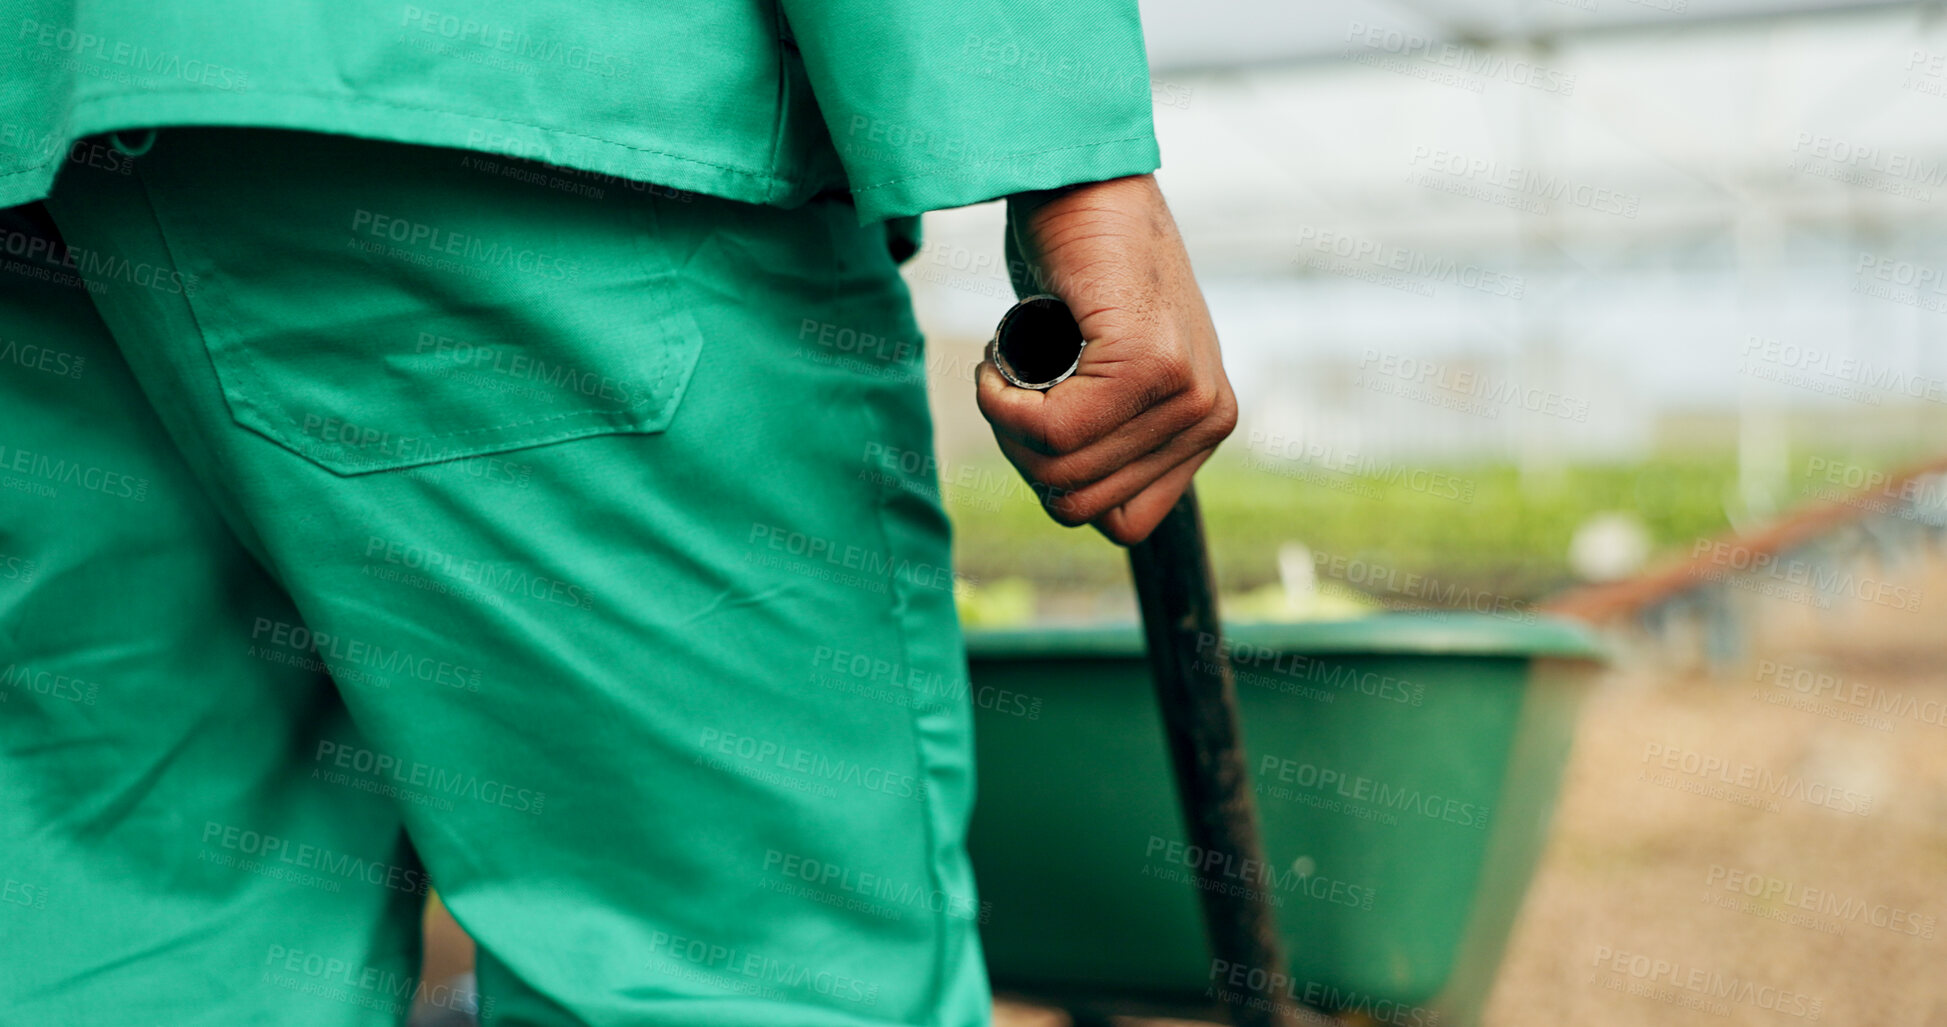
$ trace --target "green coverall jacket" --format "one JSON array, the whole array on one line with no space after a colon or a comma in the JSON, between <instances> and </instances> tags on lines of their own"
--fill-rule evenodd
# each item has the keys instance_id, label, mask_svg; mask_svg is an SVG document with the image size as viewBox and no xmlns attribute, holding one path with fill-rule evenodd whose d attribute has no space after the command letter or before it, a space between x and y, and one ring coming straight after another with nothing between
<instances>
[{"instance_id":1,"label":"green coverall jacket","mask_svg":"<svg viewBox=\"0 0 1947 1027\"><path fill-rule=\"evenodd\" d=\"M1134 0L1015 0L969 4L918 0L108 0L0 0L0 208L43 198L63 161L114 161L113 151L70 146L89 134L166 125L245 126L296 129L500 153L742 201L791 207L824 190L849 188L863 223L978 202L1018 191L1149 172L1158 166L1146 62Z\"/></svg>"},{"instance_id":2,"label":"green coverall jacket","mask_svg":"<svg viewBox=\"0 0 1947 1027\"><path fill-rule=\"evenodd\" d=\"M1020 191L1145 172L1158 165L1135 2L1127 0L42 0L0 0L0 208L0 236L0 1020L7 1024L400 1027L414 1004L526 1027L985 1027L991 1006L977 931L985 916L964 842L974 795L973 692L954 612L955 574L928 412L927 381L973 371L928 355L895 257L912 215ZM476 944L477 988L421 975L419 920L431 886Z\"/></svg>"}]
</instances>

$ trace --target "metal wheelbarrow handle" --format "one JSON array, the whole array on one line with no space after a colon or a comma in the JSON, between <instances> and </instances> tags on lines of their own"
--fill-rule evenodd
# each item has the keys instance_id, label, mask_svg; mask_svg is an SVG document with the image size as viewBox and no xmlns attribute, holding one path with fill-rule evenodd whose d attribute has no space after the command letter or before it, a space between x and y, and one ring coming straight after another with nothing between
<instances>
[{"instance_id":1,"label":"metal wheelbarrow handle","mask_svg":"<svg viewBox=\"0 0 1947 1027\"><path fill-rule=\"evenodd\" d=\"M1148 538L1129 549L1151 670L1189 844L1207 856L1193 868L1212 960L1212 983L1223 992L1233 991L1217 971L1241 967L1248 985L1235 989L1241 998L1226 1003L1234 1023L1248 1027L1282 1027L1296 1023L1296 1008L1280 1000L1275 982L1289 979L1267 886L1274 877L1264 857L1238 717L1234 683L1216 607L1212 575L1195 490L1189 487ZM1012 386L1046 390L1076 373L1085 343L1071 312L1057 296L1039 295L1021 300L1003 317L987 350L988 358Z\"/></svg>"}]
</instances>

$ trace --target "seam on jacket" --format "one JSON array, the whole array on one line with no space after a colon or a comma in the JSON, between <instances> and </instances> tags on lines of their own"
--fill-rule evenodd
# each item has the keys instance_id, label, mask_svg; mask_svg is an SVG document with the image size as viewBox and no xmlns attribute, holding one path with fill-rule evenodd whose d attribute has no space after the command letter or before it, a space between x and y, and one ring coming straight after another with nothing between
<instances>
[{"instance_id":1,"label":"seam on jacket","mask_svg":"<svg viewBox=\"0 0 1947 1027\"><path fill-rule=\"evenodd\" d=\"M784 35L789 29L781 0L771 0L777 60L774 65L778 80L772 125L772 145L766 175L777 184L779 165L783 155L786 132L786 119L789 112L790 94L789 57L784 44ZM780 190L774 188L767 190L767 197L779 196Z\"/></svg>"},{"instance_id":2,"label":"seam on jacket","mask_svg":"<svg viewBox=\"0 0 1947 1027\"><path fill-rule=\"evenodd\" d=\"M957 165L952 168L926 172L862 186L853 186L852 192L859 193L912 181L931 178L952 177L985 165L1069 150L1096 147L1131 141L1141 141L1153 139L1153 135L1141 135L1130 137L1096 141L1018 153Z\"/></svg>"},{"instance_id":3,"label":"seam on jacket","mask_svg":"<svg viewBox=\"0 0 1947 1027\"><path fill-rule=\"evenodd\" d=\"M30 165L13 171L0 173L0 180L4 180L31 174L67 158L65 152L59 157L50 159L37 164Z\"/></svg>"},{"instance_id":4,"label":"seam on jacket","mask_svg":"<svg viewBox=\"0 0 1947 1027\"><path fill-rule=\"evenodd\" d=\"M639 146L565 129L455 109L401 103L370 97L308 91L282 90L251 90L247 96L291 96L337 101L353 105L366 104L403 110L471 118L489 123L535 129L680 161L734 172L755 178L776 180L780 177L773 172L688 157L669 151ZM78 101L70 113L69 123L74 120L73 113L104 102L155 95L213 95L209 89L150 89L99 94ZM67 157L65 147L62 152L38 163L0 175L1 179L27 174L61 162ZM61 134L70 140L76 137L64 126ZM417 145L441 146L446 144L426 143ZM462 146L453 148L474 149Z\"/></svg>"}]
</instances>

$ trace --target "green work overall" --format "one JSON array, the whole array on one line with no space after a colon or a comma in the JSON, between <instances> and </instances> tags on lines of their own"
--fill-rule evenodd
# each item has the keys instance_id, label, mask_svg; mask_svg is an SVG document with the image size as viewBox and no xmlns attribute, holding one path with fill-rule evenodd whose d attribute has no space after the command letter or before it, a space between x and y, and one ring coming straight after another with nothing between
<instances>
[{"instance_id":1,"label":"green work overall","mask_svg":"<svg viewBox=\"0 0 1947 1027\"><path fill-rule=\"evenodd\" d=\"M925 354L895 262L920 211L1155 168L1147 78L1132 2L1009 0L964 11L926 2L426 3L100 0L0 1L0 348L0 1025L395 1025L416 1000L511 1025L973 1025L987 1020L978 900L962 844L973 793L969 709L945 522L930 469ZM478 996L418 980L417 918L433 888L479 944Z\"/></svg>"}]
</instances>

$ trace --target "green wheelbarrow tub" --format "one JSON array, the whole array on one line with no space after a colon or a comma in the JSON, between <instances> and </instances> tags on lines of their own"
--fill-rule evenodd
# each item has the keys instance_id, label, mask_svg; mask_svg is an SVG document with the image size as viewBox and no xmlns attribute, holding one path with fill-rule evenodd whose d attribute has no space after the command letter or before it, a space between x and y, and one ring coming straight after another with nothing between
<instances>
[{"instance_id":1,"label":"green wheelbarrow tub","mask_svg":"<svg viewBox=\"0 0 1947 1027\"><path fill-rule=\"evenodd\" d=\"M1205 653L1232 663L1268 865L1211 867L1220 884L1270 893L1289 960L1285 999L1329 1010L1352 1010L1385 1024L1467 1024L1477 1020L1546 834L1578 706L1604 654L1592 636L1568 622L1441 614L1390 614L1350 621L1227 625L1224 649ZM969 631L967 642L976 709L980 791L969 842L986 911L981 935L997 991L1204 1010L1225 1002L1227 970L1206 957L1192 870L1210 859L1185 845L1139 628Z\"/></svg>"}]
</instances>

